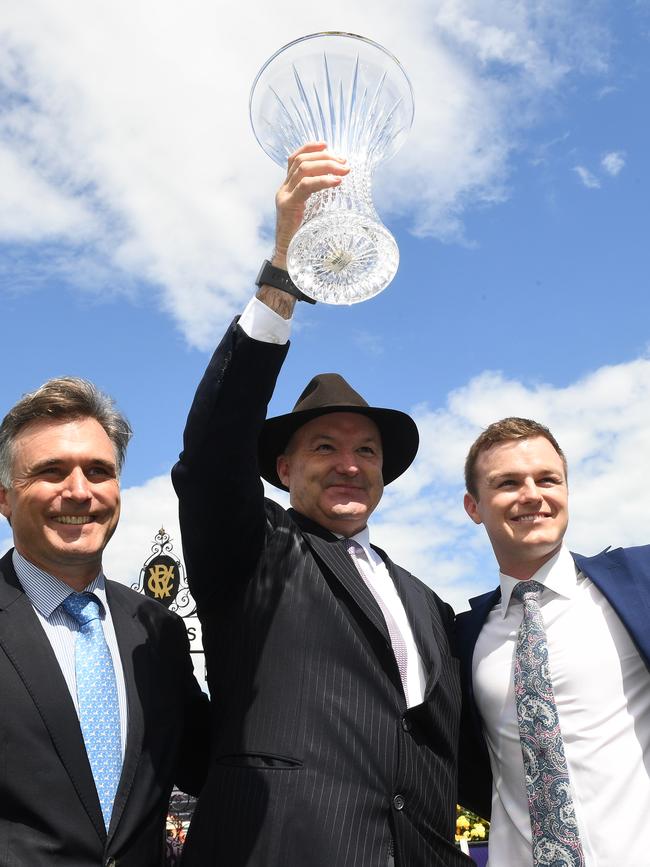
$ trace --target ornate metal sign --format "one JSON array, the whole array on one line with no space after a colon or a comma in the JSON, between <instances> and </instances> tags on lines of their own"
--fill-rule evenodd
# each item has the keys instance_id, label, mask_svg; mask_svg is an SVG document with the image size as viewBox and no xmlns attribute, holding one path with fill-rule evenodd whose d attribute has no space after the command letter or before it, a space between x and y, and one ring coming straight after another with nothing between
<instances>
[{"instance_id":1,"label":"ornate metal sign","mask_svg":"<svg viewBox=\"0 0 650 867\"><path fill-rule=\"evenodd\" d=\"M173 545L170 537L162 527L155 536L151 555L145 562L141 571L138 584L132 585L134 589L164 604L168 609L177 613L183 617L189 617L196 616L196 607L190 594L183 565L179 558L173 552Z\"/></svg>"},{"instance_id":2,"label":"ornate metal sign","mask_svg":"<svg viewBox=\"0 0 650 867\"><path fill-rule=\"evenodd\" d=\"M144 593L160 601L168 608L173 604L176 598L180 581L180 573L179 564L169 556L160 554L149 560L146 567L149 576L144 585Z\"/></svg>"},{"instance_id":3,"label":"ornate metal sign","mask_svg":"<svg viewBox=\"0 0 650 867\"><path fill-rule=\"evenodd\" d=\"M196 606L190 592L183 564L173 551L173 544L169 535L162 527L154 538L151 555L145 562L140 573L139 581L132 585L133 589L161 603L184 619L194 663L195 672L200 682L205 681L205 666L200 623L196 613Z\"/></svg>"}]
</instances>

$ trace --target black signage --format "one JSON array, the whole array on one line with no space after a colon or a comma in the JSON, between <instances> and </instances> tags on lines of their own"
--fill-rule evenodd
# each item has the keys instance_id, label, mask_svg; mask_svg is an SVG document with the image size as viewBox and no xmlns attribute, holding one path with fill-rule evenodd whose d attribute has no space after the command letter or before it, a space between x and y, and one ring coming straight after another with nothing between
<instances>
[{"instance_id":1,"label":"black signage","mask_svg":"<svg viewBox=\"0 0 650 867\"><path fill-rule=\"evenodd\" d=\"M179 589L181 576L178 562L170 556L165 554L160 554L147 562L144 568L143 585L144 594L159 601L169 608L176 599Z\"/></svg>"}]
</instances>

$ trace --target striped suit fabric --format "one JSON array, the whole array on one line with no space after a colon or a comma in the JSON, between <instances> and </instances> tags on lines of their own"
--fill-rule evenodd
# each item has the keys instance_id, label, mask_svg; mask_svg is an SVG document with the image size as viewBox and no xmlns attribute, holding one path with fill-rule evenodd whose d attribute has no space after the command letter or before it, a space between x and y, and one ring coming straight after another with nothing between
<instances>
[{"instance_id":1,"label":"striped suit fabric","mask_svg":"<svg viewBox=\"0 0 650 867\"><path fill-rule=\"evenodd\" d=\"M408 710L381 609L360 576L341 541L301 515L264 498L256 461L257 437L287 348L252 341L234 323L216 352L199 387L185 430L184 449L172 475L179 497L184 549L190 584L199 609L213 708L212 764L190 829L184 860L186 867L226 864L230 867L384 867L394 857L397 867L453 867L472 863L453 846L456 794L456 757L460 704L457 661L450 651L451 610L428 588L381 553L407 612L428 676L424 703Z\"/></svg>"}]
</instances>

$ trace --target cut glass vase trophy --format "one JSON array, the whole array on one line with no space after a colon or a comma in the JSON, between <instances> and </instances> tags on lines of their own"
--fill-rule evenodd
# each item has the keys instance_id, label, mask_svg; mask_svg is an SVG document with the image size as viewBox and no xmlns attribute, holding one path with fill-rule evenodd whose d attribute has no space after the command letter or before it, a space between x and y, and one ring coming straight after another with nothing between
<instances>
[{"instance_id":1,"label":"cut glass vase trophy","mask_svg":"<svg viewBox=\"0 0 650 867\"><path fill-rule=\"evenodd\" d=\"M330 152L347 158L350 170L339 186L310 195L303 220L289 247L287 268L294 283L309 297L332 304L350 304L372 298L389 284L397 270L400 255L394 238L381 222L372 202L371 180L375 167L398 151L412 124L414 111L412 86L400 63L379 44L353 34L325 32L306 36L281 48L261 67L250 93L250 116L255 135L264 152L284 168L290 154L309 141L326 141Z\"/></svg>"}]
</instances>

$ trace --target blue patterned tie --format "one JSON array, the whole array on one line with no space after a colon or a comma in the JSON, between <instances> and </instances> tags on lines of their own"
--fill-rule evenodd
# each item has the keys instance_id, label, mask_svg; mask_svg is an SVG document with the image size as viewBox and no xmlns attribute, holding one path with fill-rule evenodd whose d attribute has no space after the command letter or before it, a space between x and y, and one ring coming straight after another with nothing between
<instances>
[{"instance_id":1,"label":"blue patterned tie","mask_svg":"<svg viewBox=\"0 0 650 867\"><path fill-rule=\"evenodd\" d=\"M579 837L561 731L548 665L548 650L545 630L539 605L539 598L544 586L535 581L527 580L516 584L512 595L523 602L524 616L517 637L514 678L515 695L533 841L533 864L537 867L584 867L584 855Z\"/></svg>"},{"instance_id":2,"label":"blue patterned tie","mask_svg":"<svg viewBox=\"0 0 650 867\"><path fill-rule=\"evenodd\" d=\"M105 639L100 617L100 604L97 598L89 593L71 593L61 605L79 625L76 641L75 654L76 684L80 724L106 827L108 829L122 764L119 708L116 681L111 655Z\"/></svg>"}]
</instances>

